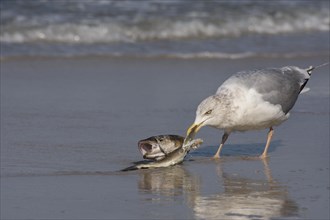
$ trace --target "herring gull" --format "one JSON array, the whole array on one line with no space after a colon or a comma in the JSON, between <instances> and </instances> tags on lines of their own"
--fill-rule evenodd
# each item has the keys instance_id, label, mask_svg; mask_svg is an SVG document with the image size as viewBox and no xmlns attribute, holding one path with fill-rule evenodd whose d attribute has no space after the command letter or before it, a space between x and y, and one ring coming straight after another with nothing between
<instances>
[{"instance_id":1,"label":"herring gull","mask_svg":"<svg viewBox=\"0 0 330 220\"><path fill-rule=\"evenodd\" d=\"M288 119L291 110L300 94L309 90L305 86L309 79L313 69L329 64L329 62L315 67L310 67L306 69L302 69L294 66L287 66L280 68L272 68L250 71L244 71L236 73L225 81L218 89L215 94L208 97L201 102L197 109L194 123L188 128L185 142L192 139L202 126L210 126L224 131L220 145L213 158L219 158L221 150L231 132L238 131L269 129L264 150L260 157L266 159L268 149L274 132L273 127L279 125Z\"/></svg>"}]
</instances>

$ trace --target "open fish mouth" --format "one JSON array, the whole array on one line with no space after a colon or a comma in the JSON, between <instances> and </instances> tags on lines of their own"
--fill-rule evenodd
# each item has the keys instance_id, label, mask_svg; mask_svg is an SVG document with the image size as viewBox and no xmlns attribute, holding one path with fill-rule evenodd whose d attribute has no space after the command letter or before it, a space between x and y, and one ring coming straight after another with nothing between
<instances>
[{"instance_id":1,"label":"open fish mouth","mask_svg":"<svg viewBox=\"0 0 330 220\"><path fill-rule=\"evenodd\" d=\"M144 159L151 159L158 160L162 159L166 156L164 152L162 152L162 151L158 144L154 143L152 143L149 141L148 141L143 140L138 143L138 148L142 155Z\"/></svg>"},{"instance_id":2,"label":"open fish mouth","mask_svg":"<svg viewBox=\"0 0 330 220\"><path fill-rule=\"evenodd\" d=\"M140 143L139 141L138 147L142 155L145 156L146 154L151 152L152 151L152 147L153 147L150 143L142 142Z\"/></svg>"}]
</instances>

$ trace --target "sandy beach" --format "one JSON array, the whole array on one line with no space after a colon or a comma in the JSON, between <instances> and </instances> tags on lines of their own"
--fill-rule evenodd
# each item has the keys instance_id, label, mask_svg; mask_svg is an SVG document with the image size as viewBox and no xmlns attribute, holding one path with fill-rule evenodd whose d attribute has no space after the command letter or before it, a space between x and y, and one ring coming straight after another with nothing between
<instances>
[{"instance_id":1,"label":"sandy beach","mask_svg":"<svg viewBox=\"0 0 330 220\"><path fill-rule=\"evenodd\" d=\"M223 157L218 161L209 160L217 148L222 133L212 128L203 128L197 136L204 140L204 144L188 156L182 165L161 169L121 172L117 171L142 158L137 148L138 140L160 134L173 134L184 135L187 128L194 120L196 107L203 98L215 92L219 85L232 74L241 70L292 65L307 67L328 61L329 57L320 55L294 58L266 58L254 57L242 59L188 59L152 58L92 56L68 58L17 57L1 60L1 219L284 219L329 219L329 66L316 70L307 86L312 89L299 97L288 121L275 129L275 135L269 151L270 157L266 161L254 158L262 152L268 131L257 131L233 134L223 149Z\"/></svg>"}]
</instances>

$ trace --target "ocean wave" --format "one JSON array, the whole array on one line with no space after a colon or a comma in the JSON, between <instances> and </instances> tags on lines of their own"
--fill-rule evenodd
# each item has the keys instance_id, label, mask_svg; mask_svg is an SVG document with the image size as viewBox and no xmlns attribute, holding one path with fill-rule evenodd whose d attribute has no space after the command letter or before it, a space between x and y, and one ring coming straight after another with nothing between
<instances>
[{"instance_id":1,"label":"ocean wave","mask_svg":"<svg viewBox=\"0 0 330 220\"><path fill-rule=\"evenodd\" d=\"M228 59L233 60L251 58L289 58L287 59L296 58L308 57L323 56L330 56L329 52L303 52L295 53L297 52L291 53L279 53L273 52L269 53L248 52L234 53L212 52L198 52L194 53L179 53L157 54L145 54L143 55L139 54L133 55L135 54L128 54L116 53L105 55L99 55L102 56L122 58L124 57L131 58L158 58L181 59Z\"/></svg>"},{"instance_id":2,"label":"ocean wave","mask_svg":"<svg viewBox=\"0 0 330 220\"><path fill-rule=\"evenodd\" d=\"M27 59L27 58L36 59L50 59L55 58L55 59L63 57L75 59L77 58L92 57L105 58L135 59L182 59L186 60L201 59L222 59L235 60L251 58L286 58L290 59L295 58L305 58L319 56L330 56L329 52L320 52L290 53L260 53L252 52L232 53L210 52L184 53L155 54L131 54L116 52L117 53L97 54L90 54L92 53L84 54L65 54L67 55L59 54L44 54L34 55L36 54L28 55L18 55L4 56L0 56L0 60Z\"/></svg>"},{"instance_id":3,"label":"ocean wave","mask_svg":"<svg viewBox=\"0 0 330 220\"><path fill-rule=\"evenodd\" d=\"M1 25L0 41L7 43L31 43L38 42L79 44L127 42L166 40L198 39L213 38L230 38L256 34L260 35L265 34L270 35L311 32L320 31L329 31L330 19L330 13L327 7L288 7L284 8L256 7L246 9L242 6L238 9L228 9L221 7L217 10L206 11L205 7L199 11L194 8L186 9L180 14L180 7L170 8L171 10L165 12L159 8L151 8L150 4L145 4L149 7L132 8L127 6L116 14L102 14L99 9L85 16L81 15L81 11L76 11L74 16L59 12L54 14L24 14L17 16L16 12L4 11L2 17L4 21Z\"/></svg>"},{"instance_id":4,"label":"ocean wave","mask_svg":"<svg viewBox=\"0 0 330 220\"><path fill-rule=\"evenodd\" d=\"M31 28L24 30L4 31L0 36L0 41L8 43L41 42L76 43L100 43L123 42L131 42L151 40L169 40L205 38L230 37L238 37L247 34L282 34L300 32L325 31L329 31L329 24L325 18L318 19L314 17L313 19L309 19L290 22L276 22L270 19L260 20L259 21L251 19L243 22L234 22L222 25L202 22L198 20L188 21L180 21L170 24L154 24L155 28L147 30L137 26L130 27L126 27L115 24L104 23L97 26L77 24L58 24L41 27Z\"/></svg>"}]
</instances>

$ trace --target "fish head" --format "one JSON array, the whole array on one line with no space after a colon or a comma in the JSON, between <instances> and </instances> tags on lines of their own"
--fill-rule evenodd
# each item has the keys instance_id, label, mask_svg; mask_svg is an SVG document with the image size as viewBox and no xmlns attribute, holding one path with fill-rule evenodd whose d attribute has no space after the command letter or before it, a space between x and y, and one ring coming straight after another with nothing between
<instances>
[{"instance_id":1,"label":"fish head","mask_svg":"<svg viewBox=\"0 0 330 220\"><path fill-rule=\"evenodd\" d=\"M156 136L153 136L143 140L138 141L138 148L141 153L142 154L144 159L160 160L166 157L166 155L181 147L183 143L184 138L180 136L176 135L160 135Z\"/></svg>"}]
</instances>

